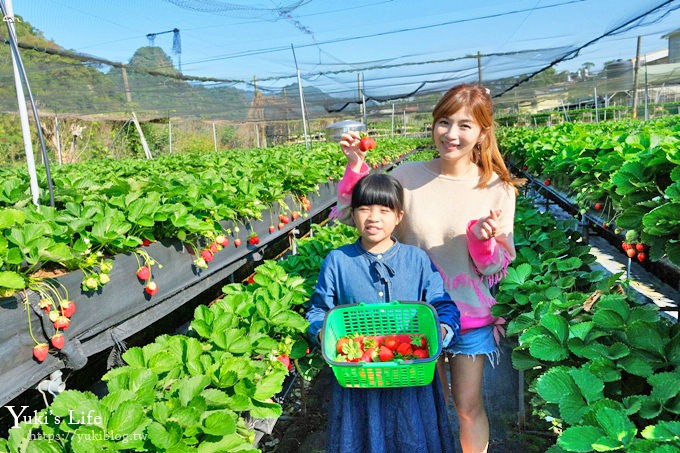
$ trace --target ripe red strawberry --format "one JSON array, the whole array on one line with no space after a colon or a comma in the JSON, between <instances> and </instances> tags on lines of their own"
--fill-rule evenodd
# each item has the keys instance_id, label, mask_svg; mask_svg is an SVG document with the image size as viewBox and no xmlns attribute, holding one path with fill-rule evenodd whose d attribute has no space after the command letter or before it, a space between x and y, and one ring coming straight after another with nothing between
<instances>
[{"instance_id":1,"label":"ripe red strawberry","mask_svg":"<svg viewBox=\"0 0 680 453\"><path fill-rule=\"evenodd\" d=\"M147 246L151 244L152 243L149 239L143 238L142 240L142 244L143 246Z\"/></svg>"},{"instance_id":2,"label":"ripe red strawberry","mask_svg":"<svg viewBox=\"0 0 680 453\"><path fill-rule=\"evenodd\" d=\"M269 231L270 233L274 233L276 231L276 227L274 225L270 225L269 227Z\"/></svg>"},{"instance_id":3,"label":"ripe red strawberry","mask_svg":"<svg viewBox=\"0 0 680 453\"><path fill-rule=\"evenodd\" d=\"M397 348L396 352L401 355L404 356L412 354L413 350L413 349L410 343L400 343L398 347Z\"/></svg>"},{"instance_id":4,"label":"ripe red strawberry","mask_svg":"<svg viewBox=\"0 0 680 453\"><path fill-rule=\"evenodd\" d=\"M368 151L368 150L376 148L376 143L374 139L370 137L366 136L362 138L361 139L359 145L359 149L364 152Z\"/></svg>"},{"instance_id":5,"label":"ripe red strawberry","mask_svg":"<svg viewBox=\"0 0 680 453\"><path fill-rule=\"evenodd\" d=\"M597 203L596 202L594 206L595 210L601 210L603 207L602 203L598 203L600 202Z\"/></svg>"},{"instance_id":6,"label":"ripe red strawberry","mask_svg":"<svg viewBox=\"0 0 680 453\"><path fill-rule=\"evenodd\" d=\"M544 181L544 185L549 186L550 186L551 182L550 178L546 178Z\"/></svg>"},{"instance_id":7,"label":"ripe red strawberry","mask_svg":"<svg viewBox=\"0 0 680 453\"><path fill-rule=\"evenodd\" d=\"M290 360L289 356L285 355L281 355L277 357L277 360L286 366L288 370L291 370L292 368L292 364Z\"/></svg>"},{"instance_id":8,"label":"ripe red strawberry","mask_svg":"<svg viewBox=\"0 0 680 453\"><path fill-rule=\"evenodd\" d=\"M46 358L48 354L49 349L49 345L46 343L39 343L33 347L33 355L38 362L43 362Z\"/></svg>"},{"instance_id":9,"label":"ripe red strawberry","mask_svg":"<svg viewBox=\"0 0 680 453\"><path fill-rule=\"evenodd\" d=\"M637 254L637 258L639 262L644 262L646 259L647 258L645 253L641 252Z\"/></svg>"},{"instance_id":10,"label":"ripe red strawberry","mask_svg":"<svg viewBox=\"0 0 680 453\"><path fill-rule=\"evenodd\" d=\"M645 245L641 243L636 243L635 246L636 251L641 252L643 252L645 249Z\"/></svg>"},{"instance_id":11,"label":"ripe red strawberry","mask_svg":"<svg viewBox=\"0 0 680 453\"><path fill-rule=\"evenodd\" d=\"M252 275L248 277L246 281L249 284L253 284L255 283L254 276L255 275Z\"/></svg>"},{"instance_id":12,"label":"ripe red strawberry","mask_svg":"<svg viewBox=\"0 0 680 453\"><path fill-rule=\"evenodd\" d=\"M159 290L158 286L155 282L151 281L145 286L145 292L150 295L152 296L156 294Z\"/></svg>"},{"instance_id":13,"label":"ripe red strawberry","mask_svg":"<svg viewBox=\"0 0 680 453\"><path fill-rule=\"evenodd\" d=\"M286 225L282 222L279 222L278 225L278 229L280 230L284 228L285 226Z\"/></svg>"},{"instance_id":14,"label":"ripe red strawberry","mask_svg":"<svg viewBox=\"0 0 680 453\"><path fill-rule=\"evenodd\" d=\"M240 238L236 238L234 241L234 243L235 247L239 247L240 246L242 242Z\"/></svg>"},{"instance_id":15,"label":"ripe red strawberry","mask_svg":"<svg viewBox=\"0 0 680 453\"><path fill-rule=\"evenodd\" d=\"M396 339L399 343L410 343L411 341L411 336L408 334L399 334L395 335Z\"/></svg>"},{"instance_id":16,"label":"ripe red strawberry","mask_svg":"<svg viewBox=\"0 0 680 453\"><path fill-rule=\"evenodd\" d=\"M524 165L521 169L524 171L527 171L528 170L528 166Z\"/></svg>"},{"instance_id":17,"label":"ripe red strawberry","mask_svg":"<svg viewBox=\"0 0 680 453\"><path fill-rule=\"evenodd\" d=\"M51 344L57 349L61 350L63 347L65 343L65 338L63 334L59 333L58 333L54 335L53 335L50 340Z\"/></svg>"},{"instance_id":18,"label":"ripe red strawberry","mask_svg":"<svg viewBox=\"0 0 680 453\"><path fill-rule=\"evenodd\" d=\"M299 212L297 211L293 211L291 214L291 218L294 220L296 220L299 216Z\"/></svg>"},{"instance_id":19,"label":"ripe red strawberry","mask_svg":"<svg viewBox=\"0 0 680 453\"><path fill-rule=\"evenodd\" d=\"M217 242L214 242L209 245L208 249L214 254L218 251L220 250Z\"/></svg>"},{"instance_id":20,"label":"ripe red strawberry","mask_svg":"<svg viewBox=\"0 0 680 453\"><path fill-rule=\"evenodd\" d=\"M386 362L391 360L394 358L394 354L391 349L385 346L381 346L379 350L379 358L381 362Z\"/></svg>"},{"instance_id":21,"label":"ripe red strawberry","mask_svg":"<svg viewBox=\"0 0 680 453\"><path fill-rule=\"evenodd\" d=\"M260 240L258 236L256 234L252 236L251 236L248 241L250 245L255 245L259 244Z\"/></svg>"},{"instance_id":22,"label":"ripe red strawberry","mask_svg":"<svg viewBox=\"0 0 680 453\"><path fill-rule=\"evenodd\" d=\"M360 361L367 362L373 362L373 357L375 352L375 348L369 348L365 350L360 359Z\"/></svg>"},{"instance_id":23,"label":"ripe red strawberry","mask_svg":"<svg viewBox=\"0 0 680 453\"><path fill-rule=\"evenodd\" d=\"M147 266L143 266L138 269L138 270L136 274L139 279L142 280L147 280L149 279L151 275L151 271L149 267Z\"/></svg>"},{"instance_id":24,"label":"ripe red strawberry","mask_svg":"<svg viewBox=\"0 0 680 453\"><path fill-rule=\"evenodd\" d=\"M280 217L281 222L285 223L283 224L288 224L290 221L290 217L286 215L284 215Z\"/></svg>"},{"instance_id":25,"label":"ripe red strawberry","mask_svg":"<svg viewBox=\"0 0 680 453\"><path fill-rule=\"evenodd\" d=\"M621 246L624 251L626 251L632 247L631 244L630 244L626 242L622 242Z\"/></svg>"},{"instance_id":26,"label":"ripe red strawberry","mask_svg":"<svg viewBox=\"0 0 680 453\"><path fill-rule=\"evenodd\" d=\"M413 351L413 355L414 355L419 359L424 359L429 357L429 354L427 350L425 349L416 349Z\"/></svg>"},{"instance_id":27,"label":"ripe red strawberry","mask_svg":"<svg viewBox=\"0 0 680 453\"><path fill-rule=\"evenodd\" d=\"M336 343L336 350L338 354L343 354L343 346L349 343L350 339L346 337L341 337Z\"/></svg>"},{"instance_id":28,"label":"ripe red strawberry","mask_svg":"<svg viewBox=\"0 0 680 453\"><path fill-rule=\"evenodd\" d=\"M633 258L636 254L636 252L634 248L629 248L626 252L628 256L628 257Z\"/></svg>"},{"instance_id":29,"label":"ripe red strawberry","mask_svg":"<svg viewBox=\"0 0 680 453\"><path fill-rule=\"evenodd\" d=\"M70 318L72 317L76 310L76 305L73 301L67 300L68 301L64 301L60 302L61 311L63 316Z\"/></svg>"},{"instance_id":30,"label":"ripe red strawberry","mask_svg":"<svg viewBox=\"0 0 680 453\"><path fill-rule=\"evenodd\" d=\"M68 317L64 316L59 316L54 322L53 324L55 329L66 330L69 328L70 324L70 320Z\"/></svg>"},{"instance_id":31,"label":"ripe red strawberry","mask_svg":"<svg viewBox=\"0 0 680 453\"><path fill-rule=\"evenodd\" d=\"M203 258L206 263L207 263L211 262L214 258L214 255L212 251L208 249L204 249L201 253L201 258Z\"/></svg>"},{"instance_id":32,"label":"ripe red strawberry","mask_svg":"<svg viewBox=\"0 0 680 453\"><path fill-rule=\"evenodd\" d=\"M393 351L394 351L398 348L399 343L395 335L389 335L385 337L384 342L384 346Z\"/></svg>"}]
</instances>

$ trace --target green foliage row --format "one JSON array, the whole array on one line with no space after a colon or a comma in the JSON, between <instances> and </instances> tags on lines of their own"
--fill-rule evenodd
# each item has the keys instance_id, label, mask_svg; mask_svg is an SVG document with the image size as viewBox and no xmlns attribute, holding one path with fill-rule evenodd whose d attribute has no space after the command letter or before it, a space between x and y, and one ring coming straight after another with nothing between
<instances>
[{"instance_id":1,"label":"green foliage row","mask_svg":"<svg viewBox=\"0 0 680 453\"><path fill-rule=\"evenodd\" d=\"M0 439L0 452L91 452L104 451L191 452L257 452L254 433L246 423L248 419L279 418L282 407L272 399L280 393L289 370L279 358L287 356L304 378L312 379L323 364L318 354L311 354L304 335L308 325L303 313L324 256L331 249L355 239L356 231L350 227L320 228L315 225L316 237L300 240L297 254L278 262L266 261L257 267L251 284L232 283L223 287L223 297L208 306L197 307L187 335L162 335L146 346L130 348L122 355L127 365L110 370L101 378L107 385L106 395L100 398L90 392L68 390L57 395L51 405L10 430L8 439Z\"/></svg>"},{"instance_id":2,"label":"green foliage row","mask_svg":"<svg viewBox=\"0 0 680 453\"><path fill-rule=\"evenodd\" d=\"M559 434L557 444L548 449L549 453L602 451L651 452L680 452L680 329L679 324L660 314L656 306L639 304L626 295L625 285L616 281L621 275L607 276L589 266L596 260L581 240L575 222L556 221L551 216L519 203L516 217L515 238L517 258L499 285L496 304L492 309L494 315L510 319L506 334L517 343L512 352L513 368L524 370L534 414L546 420L546 427Z\"/></svg>"},{"instance_id":3,"label":"green foliage row","mask_svg":"<svg viewBox=\"0 0 680 453\"><path fill-rule=\"evenodd\" d=\"M341 177L346 160L335 143L322 143L309 150L302 144L261 149L244 149L221 152L164 155L156 159L97 160L80 164L57 166L52 171L55 206L50 208L45 169L39 173L40 207L31 203L29 180L26 170L19 167L0 167L0 291L11 292L27 287L30 275L46 265L57 265L69 270L81 269L88 274L102 267L101 259L132 251L146 240L176 239L194 245L203 241L211 242L219 234L237 235L237 231L225 231L226 221L244 225L248 220L259 219L268 209L271 217L294 211L304 214L302 196L318 191L318 185ZM377 165L397 159L419 141L399 138L380 140L379 147L366 158Z\"/></svg>"},{"instance_id":4,"label":"green foliage row","mask_svg":"<svg viewBox=\"0 0 680 453\"><path fill-rule=\"evenodd\" d=\"M625 231L626 242L649 244L649 255L652 260L658 260L665 256L673 263L680 266L680 146L680 115L657 120L647 121L627 120L603 123L566 123L552 127L532 128L502 128L499 134L501 147L509 158L528 172L541 179L550 179L551 185L573 199L582 213L593 212L596 203L603 207L597 214L603 217L603 224L618 233Z\"/></svg>"}]
</instances>

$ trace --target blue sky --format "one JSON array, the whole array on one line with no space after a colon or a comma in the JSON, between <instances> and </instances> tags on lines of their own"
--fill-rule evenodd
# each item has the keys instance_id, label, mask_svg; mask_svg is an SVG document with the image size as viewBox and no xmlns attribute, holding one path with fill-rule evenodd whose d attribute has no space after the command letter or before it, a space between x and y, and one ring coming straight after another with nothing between
<instances>
[{"instance_id":1,"label":"blue sky","mask_svg":"<svg viewBox=\"0 0 680 453\"><path fill-rule=\"evenodd\" d=\"M148 33L157 33L153 44L164 49L185 74L234 80L261 80L262 86L281 86L295 82L296 69L292 45L303 80L320 87L343 86L348 90L357 83L357 71L362 71L366 86L402 85L405 91L419 80L477 78L476 60L462 58L479 52L483 55L549 49L540 53L482 58L482 73L490 78L531 71L544 65L567 50L580 46L664 1L616 0L494 0L461 2L452 0L307 0L294 1L150 0L12 0L14 14L22 17L62 47L113 61L127 62L137 48L149 45ZM680 13L678 9L659 21L602 41L581 51L579 57L557 67L574 70L587 61L595 63L597 70L607 60L634 58L638 33L642 36L642 53L652 52L668 47L661 36L680 27ZM173 54L173 33L160 33L180 29L181 54ZM296 4L297 8L281 15L281 8ZM440 60L457 60L453 63L423 64ZM680 0L670 1L670 8L680 8ZM379 71L368 69L376 66L391 66Z\"/></svg>"}]
</instances>

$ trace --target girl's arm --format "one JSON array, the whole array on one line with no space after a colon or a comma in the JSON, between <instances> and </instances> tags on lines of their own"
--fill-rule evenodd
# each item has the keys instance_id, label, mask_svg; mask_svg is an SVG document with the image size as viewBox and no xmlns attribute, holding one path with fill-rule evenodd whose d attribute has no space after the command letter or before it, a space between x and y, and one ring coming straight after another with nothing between
<instances>
[{"instance_id":1,"label":"girl's arm","mask_svg":"<svg viewBox=\"0 0 680 453\"><path fill-rule=\"evenodd\" d=\"M350 213L351 199L352 190L358 181L369 173L369 167L364 161L360 172L357 172L352 169L348 163L344 174L338 185L338 191L337 204L332 210L329 216L330 219L335 219L345 224L352 225L353 223Z\"/></svg>"},{"instance_id":2,"label":"girl's arm","mask_svg":"<svg viewBox=\"0 0 680 453\"><path fill-rule=\"evenodd\" d=\"M336 301L335 280L328 259L324 260L312 297L310 301L311 306L305 316L309 322L308 336L311 342L316 346L320 346L320 341L319 334L322 328L327 312L336 306Z\"/></svg>"},{"instance_id":3,"label":"girl's arm","mask_svg":"<svg viewBox=\"0 0 680 453\"><path fill-rule=\"evenodd\" d=\"M368 174L370 169L364 160L366 153L361 151L358 146L360 139L359 133L353 132L349 132L341 136L340 145L348 161L344 174L338 185L338 201L336 207L333 208L329 216L330 219L335 219L345 224L352 225L353 223L350 214L351 195L354 187L361 178Z\"/></svg>"}]
</instances>

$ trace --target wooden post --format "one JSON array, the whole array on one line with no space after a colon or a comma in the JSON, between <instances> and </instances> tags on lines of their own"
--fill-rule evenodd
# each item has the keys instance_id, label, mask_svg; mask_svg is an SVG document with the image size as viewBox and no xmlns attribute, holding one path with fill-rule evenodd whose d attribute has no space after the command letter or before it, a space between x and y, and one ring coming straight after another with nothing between
<instances>
[{"instance_id":1,"label":"wooden post","mask_svg":"<svg viewBox=\"0 0 680 453\"><path fill-rule=\"evenodd\" d=\"M132 112L132 115L133 121L140 136L140 139L147 159L151 159L153 158L149 148L140 124L134 112Z\"/></svg>"},{"instance_id":2,"label":"wooden post","mask_svg":"<svg viewBox=\"0 0 680 453\"><path fill-rule=\"evenodd\" d=\"M131 91L129 85L128 77L126 67L124 64L121 68L124 87L126 101L130 103L132 102L131 97Z\"/></svg>"}]
</instances>

